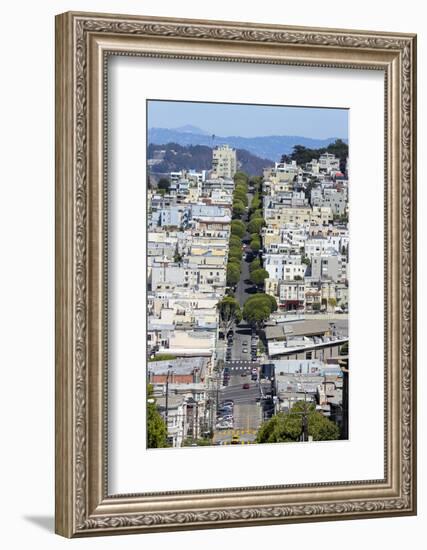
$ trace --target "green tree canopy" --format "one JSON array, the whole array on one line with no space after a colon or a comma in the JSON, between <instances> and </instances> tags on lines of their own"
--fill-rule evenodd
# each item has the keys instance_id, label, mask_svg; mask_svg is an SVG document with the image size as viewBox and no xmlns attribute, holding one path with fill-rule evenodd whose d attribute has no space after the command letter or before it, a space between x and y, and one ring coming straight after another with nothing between
<instances>
[{"instance_id":1,"label":"green tree canopy","mask_svg":"<svg viewBox=\"0 0 427 550\"><path fill-rule=\"evenodd\" d=\"M262 209L257 209L253 211L250 216L250 220L258 218L263 218L263 214Z\"/></svg>"},{"instance_id":2,"label":"green tree canopy","mask_svg":"<svg viewBox=\"0 0 427 550\"><path fill-rule=\"evenodd\" d=\"M169 179L165 178L160 178L157 187L158 189L166 191L170 189L170 183Z\"/></svg>"},{"instance_id":3,"label":"green tree canopy","mask_svg":"<svg viewBox=\"0 0 427 550\"><path fill-rule=\"evenodd\" d=\"M238 200L237 200L233 202L233 207L232 205L233 211L233 217L238 218L242 216L245 211L245 206L242 201Z\"/></svg>"},{"instance_id":4,"label":"green tree canopy","mask_svg":"<svg viewBox=\"0 0 427 550\"><path fill-rule=\"evenodd\" d=\"M239 171L238 170L234 176L234 179L235 183L242 181L243 183L247 185L249 180L248 176L245 172Z\"/></svg>"},{"instance_id":5,"label":"green tree canopy","mask_svg":"<svg viewBox=\"0 0 427 550\"><path fill-rule=\"evenodd\" d=\"M313 403L306 403L303 401L298 401L292 408L288 414L281 412L262 424L258 431L256 439L257 443L268 443L297 441L301 440L303 429L303 413L307 414L308 428L308 435L312 437L314 441L335 440L339 439L339 429L337 425L317 411Z\"/></svg>"},{"instance_id":6,"label":"green tree canopy","mask_svg":"<svg viewBox=\"0 0 427 550\"><path fill-rule=\"evenodd\" d=\"M237 267L235 263L229 263L227 266L227 272L226 277L227 285L230 286L235 286L238 282L240 278L240 270L238 266Z\"/></svg>"},{"instance_id":7,"label":"green tree canopy","mask_svg":"<svg viewBox=\"0 0 427 550\"><path fill-rule=\"evenodd\" d=\"M229 246L236 246L241 247L242 245L242 239L236 235L231 235L229 241Z\"/></svg>"},{"instance_id":8,"label":"green tree canopy","mask_svg":"<svg viewBox=\"0 0 427 550\"><path fill-rule=\"evenodd\" d=\"M241 238L245 235L246 227L244 223L240 220L233 220L231 223L231 233L232 235L236 235Z\"/></svg>"},{"instance_id":9,"label":"green tree canopy","mask_svg":"<svg viewBox=\"0 0 427 550\"><path fill-rule=\"evenodd\" d=\"M231 246L229 249L229 258L235 258L239 260L241 260L243 255L242 251L241 246Z\"/></svg>"},{"instance_id":10,"label":"green tree canopy","mask_svg":"<svg viewBox=\"0 0 427 550\"><path fill-rule=\"evenodd\" d=\"M222 300L218 302L217 307L219 313L219 317L221 328L226 336L231 329L233 324L237 324L241 321L242 317L240 306L238 302L234 297L230 296L225 296Z\"/></svg>"},{"instance_id":11,"label":"green tree canopy","mask_svg":"<svg viewBox=\"0 0 427 550\"><path fill-rule=\"evenodd\" d=\"M345 163L348 156L348 145L340 139L338 139L333 143L329 144L326 148L311 149L300 145L295 145L291 154L282 156L281 162L289 162L294 159L298 165L303 165L309 162L313 159L319 159L320 155L326 152L334 154L338 158L340 159L340 167L342 171L345 167Z\"/></svg>"},{"instance_id":12,"label":"green tree canopy","mask_svg":"<svg viewBox=\"0 0 427 550\"><path fill-rule=\"evenodd\" d=\"M233 195L233 200L234 202L239 201L243 203L245 207L248 205L248 200L247 195L243 190L239 189L235 191Z\"/></svg>"},{"instance_id":13,"label":"green tree canopy","mask_svg":"<svg viewBox=\"0 0 427 550\"><path fill-rule=\"evenodd\" d=\"M255 257L249 265L249 268L250 272L251 272L260 268L261 266L261 261L259 257Z\"/></svg>"},{"instance_id":14,"label":"green tree canopy","mask_svg":"<svg viewBox=\"0 0 427 550\"><path fill-rule=\"evenodd\" d=\"M254 326L261 326L269 317L271 313L277 309L277 304L275 298L264 293L260 293L252 296L246 300L243 309L243 318L249 323Z\"/></svg>"},{"instance_id":15,"label":"green tree canopy","mask_svg":"<svg viewBox=\"0 0 427 550\"><path fill-rule=\"evenodd\" d=\"M229 257L228 261L228 265L232 265L236 266L239 270L239 274L241 271L241 259L240 259L236 257Z\"/></svg>"},{"instance_id":16,"label":"green tree canopy","mask_svg":"<svg viewBox=\"0 0 427 550\"><path fill-rule=\"evenodd\" d=\"M258 234L265 223L263 218L254 218L248 223L247 228L249 233L254 234L254 233Z\"/></svg>"},{"instance_id":17,"label":"green tree canopy","mask_svg":"<svg viewBox=\"0 0 427 550\"><path fill-rule=\"evenodd\" d=\"M251 210L254 211L261 208L261 201L258 191L253 197L251 203Z\"/></svg>"},{"instance_id":18,"label":"green tree canopy","mask_svg":"<svg viewBox=\"0 0 427 550\"><path fill-rule=\"evenodd\" d=\"M151 384L147 384L147 448L163 448L168 446L167 437L167 428L164 420L158 411L153 396L153 389Z\"/></svg>"},{"instance_id":19,"label":"green tree canopy","mask_svg":"<svg viewBox=\"0 0 427 550\"><path fill-rule=\"evenodd\" d=\"M250 242L250 247L252 250L252 251L256 253L259 252L259 251L261 247L261 243L260 239L258 235L254 235L256 236L254 238L253 236Z\"/></svg>"},{"instance_id":20,"label":"green tree canopy","mask_svg":"<svg viewBox=\"0 0 427 550\"><path fill-rule=\"evenodd\" d=\"M264 269L263 268L259 268L254 270L250 273L250 279L255 285L260 286L263 284L265 279L269 277L269 276L268 272Z\"/></svg>"}]
</instances>

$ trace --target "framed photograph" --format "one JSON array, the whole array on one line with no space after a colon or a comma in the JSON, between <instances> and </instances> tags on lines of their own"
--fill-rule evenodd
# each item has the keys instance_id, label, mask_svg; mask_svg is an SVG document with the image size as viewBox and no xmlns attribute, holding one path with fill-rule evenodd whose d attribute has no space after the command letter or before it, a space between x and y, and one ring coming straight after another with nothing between
<instances>
[{"instance_id":1,"label":"framed photograph","mask_svg":"<svg viewBox=\"0 0 427 550\"><path fill-rule=\"evenodd\" d=\"M415 192L416 36L407 34L67 12L56 17L56 533L69 537L407 515L416 514L416 275Z\"/></svg>"}]
</instances>

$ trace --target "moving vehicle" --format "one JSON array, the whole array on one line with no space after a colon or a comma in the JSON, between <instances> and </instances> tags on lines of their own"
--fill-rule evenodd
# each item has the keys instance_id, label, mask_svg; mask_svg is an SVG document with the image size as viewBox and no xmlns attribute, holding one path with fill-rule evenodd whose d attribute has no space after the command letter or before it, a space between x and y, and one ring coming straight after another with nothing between
<instances>
[{"instance_id":1,"label":"moving vehicle","mask_svg":"<svg viewBox=\"0 0 427 550\"><path fill-rule=\"evenodd\" d=\"M248 383L244 383L246 384L243 384L242 388L244 389L248 389L250 388L250 384Z\"/></svg>"}]
</instances>

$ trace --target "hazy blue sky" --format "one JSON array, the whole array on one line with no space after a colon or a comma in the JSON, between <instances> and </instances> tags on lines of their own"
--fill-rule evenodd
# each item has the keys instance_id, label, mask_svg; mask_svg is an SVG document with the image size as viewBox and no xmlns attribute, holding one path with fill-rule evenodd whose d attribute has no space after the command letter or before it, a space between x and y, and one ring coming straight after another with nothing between
<instances>
[{"instance_id":1,"label":"hazy blue sky","mask_svg":"<svg viewBox=\"0 0 427 550\"><path fill-rule=\"evenodd\" d=\"M300 136L312 138L326 138L331 137L348 138L348 109L338 109L247 105L235 104L203 103L164 101L149 100L148 105L148 126L160 128L175 128L187 125L197 126L211 134L222 136L237 136L248 137L274 135L283 135Z\"/></svg>"}]
</instances>

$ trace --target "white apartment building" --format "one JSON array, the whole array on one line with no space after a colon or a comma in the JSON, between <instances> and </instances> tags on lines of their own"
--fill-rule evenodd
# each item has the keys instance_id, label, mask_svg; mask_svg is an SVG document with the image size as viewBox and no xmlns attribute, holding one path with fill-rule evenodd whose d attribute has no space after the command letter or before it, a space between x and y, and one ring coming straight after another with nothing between
<instances>
[{"instance_id":1,"label":"white apartment building","mask_svg":"<svg viewBox=\"0 0 427 550\"><path fill-rule=\"evenodd\" d=\"M217 146L214 150L213 148L212 169L214 173L214 178L220 178L218 177L227 178L233 178L237 171L237 164L236 151L227 145Z\"/></svg>"},{"instance_id":2,"label":"white apartment building","mask_svg":"<svg viewBox=\"0 0 427 550\"><path fill-rule=\"evenodd\" d=\"M340 167L340 160L330 153L323 153L319 159L319 164L320 170L329 173L336 171L339 171Z\"/></svg>"},{"instance_id":3,"label":"white apartment building","mask_svg":"<svg viewBox=\"0 0 427 550\"><path fill-rule=\"evenodd\" d=\"M338 191L335 189L325 189L323 201L322 206L330 207L334 215L341 215L345 214L347 207L347 199L345 191Z\"/></svg>"},{"instance_id":4,"label":"white apartment building","mask_svg":"<svg viewBox=\"0 0 427 550\"><path fill-rule=\"evenodd\" d=\"M307 265L301 263L301 256L297 255L265 254L263 265L265 270L269 273L269 278L278 280L291 281L297 277L304 278Z\"/></svg>"}]
</instances>

